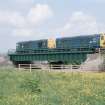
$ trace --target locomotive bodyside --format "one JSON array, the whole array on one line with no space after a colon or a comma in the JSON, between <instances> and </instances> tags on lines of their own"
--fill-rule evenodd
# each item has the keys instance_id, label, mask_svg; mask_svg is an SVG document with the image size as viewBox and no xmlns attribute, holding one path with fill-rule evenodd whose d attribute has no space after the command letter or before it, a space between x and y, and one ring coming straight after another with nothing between
<instances>
[{"instance_id":1,"label":"locomotive bodyside","mask_svg":"<svg viewBox=\"0 0 105 105\"><path fill-rule=\"evenodd\" d=\"M71 48L69 49L74 48L99 48L100 46L100 35L98 34L96 35L80 36L72 37L65 38L57 39L57 48Z\"/></svg>"},{"instance_id":2,"label":"locomotive bodyside","mask_svg":"<svg viewBox=\"0 0 105 105\"><path fill-rule=\"evenodd\" d=\"M95 35L81 36L74 37L60 38L54 40L56 41L52 40L45 40L31 41L21 42L17 43L17 46L16 51L23 50L29 50L33 49L31 50L46 49L54 49L52 48L61 49L59 48L64 49L79 48L98 48L103 47L103 40L101 40L102 38L103 37L99 35L99 34ZM53 46L54 43L54 48Z\"/></svg>"}]
</instances>

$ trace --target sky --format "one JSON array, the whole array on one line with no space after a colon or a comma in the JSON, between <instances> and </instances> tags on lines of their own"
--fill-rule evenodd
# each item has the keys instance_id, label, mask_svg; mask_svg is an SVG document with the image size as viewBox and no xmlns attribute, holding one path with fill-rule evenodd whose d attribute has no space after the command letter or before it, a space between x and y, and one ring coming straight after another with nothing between
<instances>
[{"instance_id":1,"label":"sky","mask_svg":"<svg viewBox=\"0 0 105 105\"><path fill-rule=\"evenodd\" d=\"M105 32L105 12L104 14L105 8L105 0L0 0L0 53L6 52L10 49L15 49L16 43L20 41L36 40L40 39L44 39L62 37L68 37L80 35L85 35L101 33Z\"/></svg>"}]
</instances>

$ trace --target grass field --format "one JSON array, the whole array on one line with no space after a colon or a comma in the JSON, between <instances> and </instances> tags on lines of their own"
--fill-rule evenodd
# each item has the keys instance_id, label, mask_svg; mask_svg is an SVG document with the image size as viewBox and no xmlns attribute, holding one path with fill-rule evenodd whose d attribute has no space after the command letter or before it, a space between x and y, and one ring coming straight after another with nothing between
<instances>
[{"instance_id":1,"label":"grass field","mask_svg":"<svg viewBox=\"0 0 105 105\"><path fill-rule=\"evenodd\" d=\"M0 105L105 105L105 73L68 73L50 72L50 73L46 71L34 71L30 73L31 72L25 71L8 70L10 69L6 70L1 70L0 73Z\"/></svg>"}]
</instances>

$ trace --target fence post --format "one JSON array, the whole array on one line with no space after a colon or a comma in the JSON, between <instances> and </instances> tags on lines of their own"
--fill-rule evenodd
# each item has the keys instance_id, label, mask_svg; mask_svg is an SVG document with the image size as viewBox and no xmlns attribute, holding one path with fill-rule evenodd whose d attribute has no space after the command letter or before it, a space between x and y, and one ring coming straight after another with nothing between
<instances>
[{"instance_id":1,"label":"fence post","mask_svg":"<svg viewBox=\"0 0 105 105\"><path fill-rule=\"evenodd\" d=\"M70 65L70 70L72 70L72 65Z\"/></svg>"},{"instance_id":2,"label":"fence post","mask_svg":"<svg viewBox=\"0 0 105 105\"><path fill-rule=\"evenodd\" d=\"M80 70L82 70L82 64L80 67Z\"/></svg>"},{"instance_id":3,"label":"fence post","mask_svg":"<svg viewBox=\"0 0 105 105\"><path fill-rule=\"evenodd\" d=\"M51 71L52 67L51 63L50 66L49 73Z\"/></svg>"},{"instance_id":4,"label":"fence post","mask_svg":"<svg viewBox=\"0 0 105 105\"><path fill-rule=\"evenodd\" d=\"M20 72L20 64L18 64L18 68Z\"/></svg>"},{"instance_id":5,"label":"fence post","mask_svg":"<svg viewBox=\"0 0 105 105\"><path fill-rule=\"evenodd\" d=\"M30 73L32 68L31 66L32 66L30 63Z\"/></svg>"},{"instance_id":6,"label":"fence post","mask_svg":"<svg viewBox=\"0 0 105 105\"><path fill-rule=\"evenodd\" d=\"M61 70L62 72L66 70L63 69L65 68L63 64L61 66Z\"/></svg>"}]
</instances>

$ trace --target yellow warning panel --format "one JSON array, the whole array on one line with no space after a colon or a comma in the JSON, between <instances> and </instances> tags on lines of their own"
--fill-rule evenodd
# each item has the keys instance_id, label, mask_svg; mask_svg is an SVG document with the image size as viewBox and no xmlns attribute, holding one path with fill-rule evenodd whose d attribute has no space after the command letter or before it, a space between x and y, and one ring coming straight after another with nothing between
<instances>
[{"instance_id":1,"label":"yellow warning panel","mask_svg":"<svg viewBox=\"0 0 105 105\"><path fill-rule=\"evenodd\" d=\"M56 48L56 39L55 38L52 38L48 39L48 48Z\"/></svg>"},{"instance_id":2,"label":"yellow warning panel","mask_svg":"<svg viewBox=\"0 0 105 105\"><path fill-rule=\"evenodd\" d=\"M105 34L104 33L100 35L100 47L105 48Z\"/></svg>"}]
</instances>

